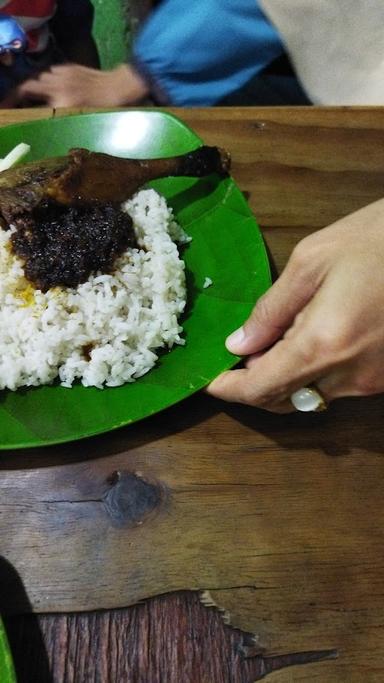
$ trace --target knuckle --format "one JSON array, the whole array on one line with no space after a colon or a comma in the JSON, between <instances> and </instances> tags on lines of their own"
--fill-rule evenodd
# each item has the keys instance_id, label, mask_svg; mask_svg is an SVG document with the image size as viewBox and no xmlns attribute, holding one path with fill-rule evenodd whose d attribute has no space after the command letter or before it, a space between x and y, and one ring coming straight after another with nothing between
<instances>
[{"instance_id":1,"label":"knuckle","mask_svg":"<svg viewBox=\"0 0 384 683\"><path fill-rule=\"evenodd\" d=\"M294 247L287 265L286 270L290 277L295 283L297 290L301 287L305 290L308 288L308 283L312 282L316 272L317 272L317 264L319 260L311 243L306 240L310 238L305 238Z\"/></svg>"},{"instance_id":2,"label":"knuckle","mask_svg":"<svg viewBox=\"0 0 384 683\"><path fill-rule=\"evenodd\" d=\"M296 361L299 368L308 368L313 366L319 356L319 352L318 350L320 346L318 343L317 336L307 331L303 331L297 339L296 342Z\"/></svg>"},{"instance_id":3,"label":"knuckle","mask_svg":"<svg viewBox=\"0 0 384 683\"><path fill-rule=\"evenodd\" d=\"M282 399L286 397L286 390L279 388L260 386L256 379L252 378L243 386L240 398L240 402L254 407L263 408L267 408L272 405L280 403Z\"/></svg>"},{"instance_id":4,"label":"knuckle","mask_svg":"<svg viewBox=\"0 0 384 683\"><path fill-rule=\"evenodd\" d=\"M313 237L310 235L301 240L293 249L289 260L291 268L296 271L306 271L309 265L312 269L314 247L313 242Z\"/></svg>"},{"instance_id":5,"label":"knuckle","mask_svg":"<svg viewBox=\"0 0 384 683\"><path fill-rule=\"evenodd\" d=\"M341 323L333 324L328 322L323 324L320 329L318 328L310 334L310 339L308 343L312 353L316 356L322 358L326 361L334 363L338 363L347 360L350 356L352 352L352 343L353 339L348 326Z\"/></svg>"},{"instance_id":6,"label":"knuckle","mask_svg":"<svg viewBox=\"0 0 384 683\"><path fill-rule=\"evenodd\" d=\"M272 312L269 298L268 293L261 296L258 300L251 314L250 320L254 323L263 324L268 322L272 316Z\"/></svg>"},{"instance_id":7,"label":"knuckle","mask_svg":"<svg viewBox=\"0 0 384 683\"><path fill-rule=\"evenodd\" d=\"M254 308L248 321L250 328L267 328L271 330L275 330L279 335L283 328L277 323L276 316L275 304L272 297L271 297L268 292L260 298Z\"/></svg>"},{"instance_id":8,"label":"knuckle","mask_svg":"<svg viewBox=\"0 0 384 683\"><path fill-rule=\"evenodd\" d=\"M292 267L299 269L307 263L308 255L308 246L307 239L305 238L296 244L291 253L290 259L290 263Z\"/></svg>"}]
</instances>

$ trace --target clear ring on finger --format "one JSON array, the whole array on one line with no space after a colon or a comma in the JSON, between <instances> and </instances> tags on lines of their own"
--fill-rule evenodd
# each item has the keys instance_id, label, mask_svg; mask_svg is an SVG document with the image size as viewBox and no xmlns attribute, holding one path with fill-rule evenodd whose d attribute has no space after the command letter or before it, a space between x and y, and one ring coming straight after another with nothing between
<instances>
[{"instance_id":1,"label":"clear ring on finger","mask_svg":"<svg viewBox=\"0 0 384 683\"><path fill-rule=\"evenodd\" d=\"M303 387L292 393L290 397L291 402L295 409L301 412L319 412L327 409L328 406L326 401L316 386L312 384L313 385Z\"/></svg>"}]
</instances>

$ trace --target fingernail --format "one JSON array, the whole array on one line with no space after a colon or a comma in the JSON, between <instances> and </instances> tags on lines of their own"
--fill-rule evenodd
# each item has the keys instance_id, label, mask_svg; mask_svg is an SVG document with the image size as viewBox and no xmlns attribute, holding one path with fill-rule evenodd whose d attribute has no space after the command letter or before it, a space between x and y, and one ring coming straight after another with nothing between
<instances>
[{"instance_id":1,"label":"fingernail","mask_svg":"<svg viewBox=\"0 0 384 683\"><path fill-rule=\"evenodd\" d=\"M241 327L236 330L227 337L225 344L227 349L232 352L236 352L239 345L244 341L245 335L244 329L245 328Z\"/></svg>"}]
</instances>

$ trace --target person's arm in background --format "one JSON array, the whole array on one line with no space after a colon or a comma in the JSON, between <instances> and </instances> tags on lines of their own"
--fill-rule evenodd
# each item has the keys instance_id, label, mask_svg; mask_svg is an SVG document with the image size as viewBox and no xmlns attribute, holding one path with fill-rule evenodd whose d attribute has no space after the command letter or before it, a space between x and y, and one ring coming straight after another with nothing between
<instances>
[{"instance_id":1,"label":"person's arm in background","mask_svg":"<svg viewBox=\"0 0 384 683\"><path fill-rule=\"evenodd\" d=\"M283 49L278 34L259 9L256 0L200 0L187 4L182 0L162 0L144 24L138 35L133 48L133 59L131 64L123 64L110 71L98 71L73 65L55 67L34 80L25 82L20 88L20 96L43 98L50 106L117 106L134 104L151 94L159 103L186 106L211 105L228 93L242 86L247 80L282 53Z\"/></svg>"},{"instance_id":2,"label":"person's arm in background","mask_svg":"<svg viewBox=\"0 0 384 683\"><path fill-rule=\"evenodd\" d=\"M98 53L92 34L94 10L90 0L59 0L56 14L51 21L51 30L58 47L63 54L65 63L52 66L49 70L44 71L36 77L25 81L18 87L17 96L19 103L39 101L54 107L85 106L117 106L139 101L147 95L148 89L144 81L129 64L123 64L110 71L101 71Z\"/></svg>"}]
</instances>

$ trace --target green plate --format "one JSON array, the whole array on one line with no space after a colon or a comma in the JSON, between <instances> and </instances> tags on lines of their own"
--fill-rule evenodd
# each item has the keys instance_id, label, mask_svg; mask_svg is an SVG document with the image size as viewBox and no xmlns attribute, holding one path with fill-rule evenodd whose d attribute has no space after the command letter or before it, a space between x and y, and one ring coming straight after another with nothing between
<instances>
[{"instance_id":1,"label":"green plate","mask_svg":"<svg viewBox=\"0 0 384 683\"><path fill-rule=\"evenodd\" d=\"M225 350L224 338L240 325L248 315L257 299L270 285L270 271L262 236L242 194L231 178L222 179L211 176L205 179L167 178L150 184L167 198L182 226L193 238L184 253L187 277L188 303L183 322L186 344L162 355L156 367L135 383L102 390L75 385L71 390L55 385L10 392L0 392L0 449L11 449L47 445L74 440L108 431L144 418L178 402L200 389L221 372L233 366L238 359ZM31 145L31 152L26 160L64 154L74 145L125 157L155 157L182 154L203 144L196 134L178 119L165 112L148 110L140 111L130 110L122 112L107 112L34 121L0 129L0 158L22 141ZM214 282L209 288L203 288L206 276Z\"/></svg>"},{"instance_id":2,"label":"green plate","mask_svg":"<svg viewBox=\"0 0 384 683\"><path fill-rule=\"evenodd\" d=\"M0 679L1 683L16 683L16 679L13 665L10 651L4 627L2 622L0 618Z\"/></svg>"}]
</instances>

